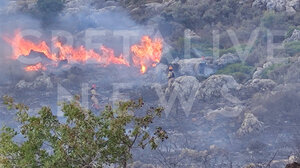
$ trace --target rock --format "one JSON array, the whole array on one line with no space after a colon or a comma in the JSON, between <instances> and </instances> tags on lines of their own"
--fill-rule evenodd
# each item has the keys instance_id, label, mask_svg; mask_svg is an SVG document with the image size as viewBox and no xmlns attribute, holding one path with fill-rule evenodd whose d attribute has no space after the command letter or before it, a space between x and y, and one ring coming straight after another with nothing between
<instances>
[{"instance_id":1,"label":"rock","mask_svg":"<svg viewBox=\"0 0 300 168\"><path fill-rule=\"evenodd\" d=\"M241 86L236 82L232 76L228 75L213 75L203 82L200 87L197 94L198 98L204 100L212 100L216 98L220 98L228 95L230 91L235 90L235 91L239 89Z\"/></svg>"},{"instance_id":2,"label":"rock","mask_svg":"<svg viewBox=\"0 0 300 168\"><path fill-rule=\"evenodd\" d=\"M20 11L29 11L33 10L36 6L37 0L12 0L8 1L5 11L7 13L16 13Z\"/></svg>"},{"instance_id":3,"label":"rock","mask_svg":"<svg viewBox=\"0 0 300 168\"><path fill-rule=\"evenodd\" d=\"M32 82L27 82L24 80L19 81L16 86L19 89L39 89L44 88L49 89L53 88L53 83L52 85L51 79L50 77L43 73L43 75L39 76Z\"/></svg>"},{"instance_id":4,"label":"rock","mask_svg":"<svg viewBox=\"0 0 300 168\"><path fill-rule=\"evenodd\" d=\"M195 40L199 40L202 38L200 36L193 31L189 29L188 29L186 30L185 31L185 36L190 38L191 39Z\"/></svg>"},{"instance_id":5,"label":"rock","mask_svg":"<svg viewBox=\"0 0 300 168\"><path fill-rule=\"evenodd\" d=\"M16 85L17 88L20 89L29 88L33 85L31 83L27 82L24 80L20 80Z\"/></svg>"},{"instance_id":6,"label":"rock","mask_svg":"<svg viewBox=\"0 0 300 168\"><path fill-rule=\"evenodd\" d=\"M257 67L256 71L254 72L252 78L255 79L260 78L261 75L264 69L260 67Z\"/></svg>"},{"instance_id":7,"label":"rock","mask_svg":"<svg viewBox=\"0 0 300 168\"><path fill-rule=\"evenodd\" d=\"M242 168L264 168L264 165L260 164L257 164L251 163L247 165Z\"/></svg>"},{"instance_id":8,"label":"rock","mask_svg":"<svg viewBox=\"0 0 300 168\"><path fill-rule=\"evenodd\" d=\"M296 157L298 156L292 155L288 158L288 162L291 163L295 162L298 158Z\"/></svg>"},{"instance_id":9,"label":"rock","mask_svg":"<svg viewBox=\"0 0 300 168\"><path fill-rule=\"evenodd\" d=\"M294 14L295 13L299 10L299 0L255 0L252 4L253 7L263 8L263 9L279 11L286 11L286 12Z\"/></svg>"},{"instance_id":10,"label":"rock","mask_svg":"<svg viewBox=\"0 0 300 168\"><path fill-rule=\"evenodd\" d=\"M195 77L191 76L181 76L177 78L176 78L173 83L172 83L170 88L167 88L166 92L170 94L171 94L171 90L173 92L175 91L178 96L185 99L185 100L189 99L191 95L197 96L196 95L196 93L198 89L200 84L198 80Z\"/></svg>"},{"instance_id":11,"label":"rock","mask_svg":"<svg viewBox=\"0 0 300 168\"><path fill-rule=\"evenodd\" d=\"M105 1L104 6L108 7L109 6L118 6L119 5L118 2L114 1Z\"/></svg>"},{"instance_id":12,"label":"rock","mask_svg":"<svg viewBox=\"0 0 300 168\"><path fill-rule=\"evenodd\" d=\"M229 54L225 54L223 55L215 61L216 66L218 66L220 68L224 67L229 64L240 62L240 59L238 55L237 54L227 53Z\"/></svg>"},{"instance_id":13,"label":"rock","mask_svg":"<svg viewBox=\"0 0 300 168\"><path fill-rule=\"evenodd\" d=\"M154 168L155 166L151 164L145 164L139 161L135 161L137 162L134 162L128 165L129 168Z\"/></svg>"},{"instance_id":14,"label":"rock","mask_svg":"<svg viewBox=\"0 0 300 168\"><path fill-rule=\"evenodd\" d=\"M188 75L195 76L199 75L208 76L214 73L215 70L210 66L207 64L205 59L201 58L193 58L189 59L184 59L177 61L171 63L176 67L176 73L177 71L179 75Z\"/></svg>"},{"instance_id":15,"label":"rock","mask_svg":"<svg viewBox=\"0 0 300 168\"><path fill-rule=\"evenodd\" d=\"M267 62L261 67L257 67L256 71L254 72L252 78L255 79L260 78L262 74L263 71L267 68L268 68L274 64L271 62Z\"/></svg>"},{"instance_id":16,"label":"rock","mask_svg":"<svg viewBox=\"0 0 300 168\"><path fill-rule=\"evenodd\" d=\"M263 67L264 69L269 67L273 65L273 63L271 62L265 62L267 63L263 64Z\"/></svg>"},{"instance_id":17,"label":"rock","mask_svg":"<svg viewBox=\"0 0 300 168\"><path fill-rule=\"evenodd\" d=\"M271 90L276 86L276 84L273 80L269 79L253 79L253 80L246 84L247 89L252 91L255 92L263 92Z\"/></svg>"},{"instance_id":18,"label":"rock","mask_svg":"<svg viewBox=\"0 0 300 168\"><path fill-rule=\"evenodd\" d=\"M88 6L94 1L92 0L68 0L65 4L65 8L63 12L66 13L74 13L89 9L89 7Z\"/></svg>"},{"instance_id":19,"label":"rock","mask_svg":"<svg viewBox=\"0 0 300 168\"><path fill-rule=\"evenodd\" d=\"M256 133L260 132L263 128L264 127L264 123L260 121L251 113L245 113L244 121L243 122L240 128L238 129L237 134L237 135L242 136L249 134Z\"/></svg>"},{"instance_id":20,"label":"rock","mask_svg":"<svg viewBox=\"0 0 300 168\"><path fill-rule=\"evenodd\" d=\"M205 117L208 120L215 120L215 118L219 115L223 116L224 117L230 118L233 117L237 117L243 112L244 108L243 106L239 105L232 107L228 106L222 107L215 110L212 110L207 113Z\"/></svg>"},{"instance_id":21,"label":"rock","mask_svg":"<svg viewBox=\"0 0 300 168\"><path fill-rule=\"evenodd\" d=\"M166 5L159 3L156 2L152 3L148 3L144 6L146 6L145 9L145 13L147 13L147 15L152 16L159 15L163 10L165 6Z\"/></svg>"},{"instance_id":22,"label":"rock","mask_svg":"<svg viewBox=\"0 0 300 168\"><path fill-rule=\"evenodd\" d=\"M286 3L286 11L289 13L293 14L300 10L300 1L298 0L287 0Z\"/></svg>"},{"instance_id":23,"label":"rock","mask_svg":"<svg viewBox=\"0 0 300 168\"><path fill-rule=\"evenodd\" d=\"M294 163L286 165L286 167L284 168L300 168L300 164L296 162L294 162Z\"/></svg>"},{"instance_id":24,"label":"rock","mask_svg":"<svg viewBox=\"0 0 300 168\"><path fill-rule=\"evenodd\" d=\"M239 96L242 100L251 98L251 97L257 93L261 93L259 94L265 93L272 90L276 85L276 84L273 80L269 79L253 79L242 86L238 93Z\"/></svg>"},{"instance_id":25,"label":"rock","mask_svg":"<svg viewBox=\"0 0 300 168\"><path fill-rule=\"evenodd\" d=\"M284 39L284 43L296 41L300 41L300 30L295 29L290 37L285 40Z\"/></svg>"},{"instance_id":26,"label":"rock","mask_svg":"<svg viewBox=\"0 0 300 168\"><path fill-rule=\"evenodd\" d=\"M284 82L287 83L299 83L300 81L300 61L296 61L298 62L292 64L287 70L287 72L284 76Z\"/></svg>"}]
</instances>

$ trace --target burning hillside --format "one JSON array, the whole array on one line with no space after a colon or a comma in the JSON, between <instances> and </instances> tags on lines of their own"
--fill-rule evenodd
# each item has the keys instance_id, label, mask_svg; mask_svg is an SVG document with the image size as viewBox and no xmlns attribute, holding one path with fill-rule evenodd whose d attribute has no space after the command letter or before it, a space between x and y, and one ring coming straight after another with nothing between
<instances>
[{"instance_id":1,"label":"burning hillside","mask_svg":"<svg viewBox=\"0 0 300 168\"><path fill-rule=\"evenodd\" d=\"M140 68L140 72L143 74L151 67L155 67L159 63L161 59L163 45L162 44L162 39L156 38L152 39L148 36L142 36L140 44L132 45L131 50L132 61L128 60L121 54L118 56L116 56L114 50L106 47L102 45L97 50L89 49L82 45L78 47L74 47L70 45L65 45L55 37L53 41L53 47L59 52L53 52L48 44L44 41L38 42L34 42L23 37L20 31L16 31L15 35L12 37L5 36L3 39L9 44L11 45L13 54L11 58L15 60L22 56L28 57L32 52L41 53L52 62L49 64L44 64L40 62L32 65L25 66L25 71L33 71L46 70L48 66L57 66L61 61L65 61L69 63L73 63L74 62L84 64L88 62L96 63L103 67L105 67L111 64L123 65L128 67L132 66Z\"/></svg>"}]
</instances>

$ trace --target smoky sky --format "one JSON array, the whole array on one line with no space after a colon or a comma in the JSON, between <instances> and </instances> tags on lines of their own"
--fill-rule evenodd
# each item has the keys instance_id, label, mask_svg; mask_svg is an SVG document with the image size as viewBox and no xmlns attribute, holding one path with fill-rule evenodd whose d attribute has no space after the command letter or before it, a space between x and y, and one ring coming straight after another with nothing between
<instances>
[{"instance_id":1,"label":"smoky sky","mask_svg":"<svg viewBox=\"0 0 300 168\"><path fill-rule=\"evenodd\" d=\"M0 23L1 21L0 30L0 69L2 73L0 75L0 84L6 84L11 82L11 76L17 76L21 79L24 74L22 65L20 62L10 59L12 55L12 50L10 45L6 43L3 39L4 36L12 37L16 30L24 30L31 29L42 33L41 39L35 39L36 41L43 40L51 44L51 31L56 30L63 30L68 32L73 35L75 40L73 45L85 45L83 37L79 35L90 28L110 30L128 30L135 29L138 33L145 32L143 27L137 24L130 18L128 13L120 6L108 7L100 9L96 9L91 5L86 5L82 7L75 5L75 9L67 6L63 11L59 13L49 25L45 25L41 19L30 14L19 11L15 5L10 5L7 0L1 0L0 5ZM105 46L112 48L116 51L116 56L121 55L123 47L121 40L112 38L112 40L107 40ZM131 44L139 42L137 37Z\"/></svg>"}]
</instances>

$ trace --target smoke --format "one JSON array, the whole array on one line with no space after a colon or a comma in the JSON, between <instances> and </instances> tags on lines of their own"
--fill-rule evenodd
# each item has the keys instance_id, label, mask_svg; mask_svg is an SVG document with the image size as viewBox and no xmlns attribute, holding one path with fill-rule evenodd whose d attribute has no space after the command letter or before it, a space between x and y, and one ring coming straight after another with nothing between
<instances>
[{"instance_id":1,"label":"smoke","mask_svg":"<svg viewBox=\"0 0 300 168\"><path fill-rule=\"evenodd\" d=\"M102 44L107 47L114 49L116 57L122 54L130 61L130 46L139 43L142 36L145 35L156 36L156 35L152 28L146 28L136 24L129 16L127 12L120 6L116 4L113 6L108 6L98 9L97 9L91 4L85 1L76 1L67 3L64 10L48 24L45 24L46 20L40 20L39 18L19 10L21 8L18 3L12 3L6 0L0 2L0 17L1 21L0 30L0 48L1 50L0 55L1 65L0 70L3 72L0 80L1 84L8 84L12 82L14 83L28 75L23 72L24 62L11 59L12 53L12 47L4 41L2 37L12 37L16 30L37 32L37 35L24 37L35 42L46 41L49 46L53 49L53 44L52 42L54 34L62 37L60 39L66 44L76 47L83 45L88 49L98 49ZM131 68L132 69L127 69L126 75L139 72ZM124 73L123 68L119 73Z\"/></svg>"},{"instance_id":2,"label":"smoke","mask_svg":"<svg viewBox=\"0 0 300 168\"><path fill-rule=\"evenodd\" d=\"M39 31L41 30L40 23L40 21L26 14L17 11L18 7L18 3L13 3L6 0L4 0L0 2L0 22L1 20L0 29L0 72L1 70L0 77L0 84L2 85L6 85L12 83L10 82L14 82L20 78L24 75L20 69L21 68L20 63L19 63L15 61L11 60L12 52L10 45L9 45L5 42L3 38L9 36L13 35L16 30L19 29L21 30L26 29L33 29Z\"/></svg>"}]
</instances>

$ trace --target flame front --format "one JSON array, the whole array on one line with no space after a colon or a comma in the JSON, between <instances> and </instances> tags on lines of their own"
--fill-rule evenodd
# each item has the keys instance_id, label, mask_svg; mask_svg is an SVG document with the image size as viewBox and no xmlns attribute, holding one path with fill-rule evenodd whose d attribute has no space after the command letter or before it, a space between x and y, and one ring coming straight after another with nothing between
<instances>
[{"instance_id":1,"label":"flame front","mask_svg":"<svg viewBox=\"0 0 300 168\"><path fill-rule=\"evenodd\" d=\"M153 66L154 68L158 62L159 63L161 58L162 52L162 40L158 39L155 39L153 42L152 39L148 36L143 36L141 40L141 44L139 45L135 45L131 47L131 50L134 55L133 58L133 62L135 66L140 67L141 71L141 73L145 73L147 71L147 67Z\"/></svg>"},{"instance_id":2,"label":"flame front","mask_svg":"<svg viewBox=\"0 0 300 168\"><path fill-rule=\"evenodd\" d=\"M55 45L59 50L60 51L58 55L59 60L67 60L70 62L78 62L85 63L89 60L92 60L104 66L108 66L110 64L120 64L129 66L129 64L126 59L125 60L121 54L119 57L116 57L113 50L104 46L99 47L102 54L99 54L93 50L88 50L83 46L78 47L80 48L73 48L72 46L64 45L63 46L61 42L56 42Z\"/></svg>"},{"instance_id":3,"label":"flame front","mask_svg":"<svg viewBox=\"0 0 300 168\"><path fill-rule=\"evenodd\" d=\"M29 40L24 39L18 30L13 38L4 37L4 40L11 45L13 50L13 54L12 58L17 59L21 56L29 56L32 51L38 52L43 54L49 59L53 61L57 64L59 61L66 60L70 63L71 62L79 62L84 64L88 61L92 61L97 63L102 66L107 66L111 64L117 64L121 65L130 66L129 62L124 58L121 53L119 57L115 56L114 50L103 46L99 47L100 54L94 50L87 49L83 46L76 48L72 46L68 45L64 45L60 42L56 40L54 43L54 47L58 49L58 53L52 53L49 47L45 41L35 43ZM142 74L143 74L147 71L149 67L153 67L160 62L162 51L162 39L157 39L153 40L148 36L143 36L141 40L141 44L137 45L133 45L131 48L132 56L132 61L135 67L139 67ZM30 65L25 68L26 71L31 71L46 70L46 66L41 63L37 63L36 65Z\"/></svg>"},{"instance_id":4,"label":"flame front","mask_svg":"<svg viewBox=\"0 0 300 168\"><path fill-rule=\"evenodd\" d=\"M25 70L25 71L29 72L33 71L46 70L46 67L44 66L40 63L34 65L30 65L24 68Z\"/></svg>"},{"instance_id":5,"label":"flame front","mask_svg":"<svg viewBox=\"0 0 300 168\"><path fill-rule=\"evenodd\" d=\"M4 37L4 40L12 46L13 50L13 59L17 59L21 56L28 56L32 50L33 51L34 51L42 53L48 58L56 61L56 56L52 54L51 55L50 49L46 43L45 41L39 42L41 43L36 44L30 41L23 38L19 30L15 34L14 38L11 39L7 37Z\"/></svg>"}]
</instances>

